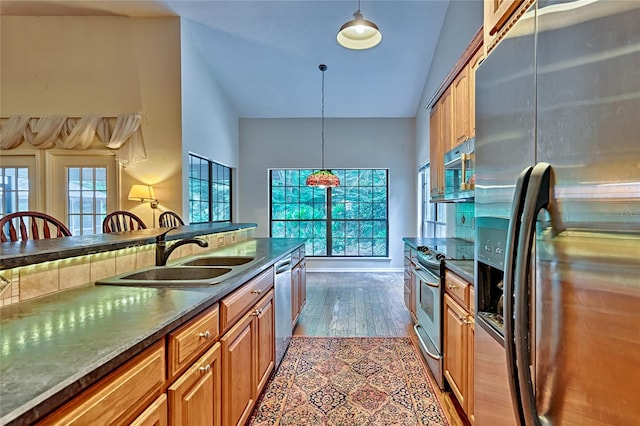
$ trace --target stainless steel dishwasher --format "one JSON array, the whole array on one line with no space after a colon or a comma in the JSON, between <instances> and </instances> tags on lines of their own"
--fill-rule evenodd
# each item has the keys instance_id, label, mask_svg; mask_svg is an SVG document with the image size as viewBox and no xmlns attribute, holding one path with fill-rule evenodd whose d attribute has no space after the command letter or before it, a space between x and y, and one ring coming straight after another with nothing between
<instances>
[{"instance_id":1,"label":"stainless steel dishwasher","mask_svg":"<svg viewBox=\"0 0 640 426\"><path fill-rule=\"evenodd\" d=\"M276 343L275 350L276 354L275 361L275 368L278 368L290 343L292 335L292 311L291 288L291 255L288 255L275 264L275 337Z\"/></svg>"}]
</instances>

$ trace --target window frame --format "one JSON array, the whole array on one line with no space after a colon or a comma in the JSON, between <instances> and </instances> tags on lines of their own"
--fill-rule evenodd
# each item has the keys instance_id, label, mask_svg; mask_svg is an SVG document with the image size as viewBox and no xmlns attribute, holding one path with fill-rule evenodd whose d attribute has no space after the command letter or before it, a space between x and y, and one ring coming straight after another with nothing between
<instances>
[{"instance_id":1,"label":"window frame","mask_svg":"<svg viewBox=\"0 0 640 426\"><path fill-rule=\"evenodd\" d=\"M207 223L223 223L232 221L234 211L233 208L233 168L224 164L209 159L201 155L189 151L188 156L188 216L190 224ZM192 158L196 159L202 163L207 164L207 179L200 179L198 181L207 182L207 199L206 203L208 210L208 220L204 221L194 221L192 214L192 203L196 202L202 205L203 201L191 198L192 192L192 182L193 182L191 166L192 166ZM228 201L223 200L221 203L217 195L221 192L215 190L216 186L228 187ZM227 208L229 213L228 218L214 220L220 205L223 211ZM218 169L222 171L222 179L218 179ZM224 178L228 175L228 181Z\"/></svg>"},{"instance_id":2,"label":"window frame","mask_svg":"<svg viewBox=\"0 0 640 426\"><path fill-rule=\"evenodd\" d=\"M37 190L39 179L37 163L38 164L38 154L20 153L10 153L2 152L2 163L0 167L4 169L9 168L14 169L27 168L28 190L27 202L28 206L26 210L40 210L39 205L39 200L37 196ZM3 216L3 209L0 208L0 216ZM4 212L5 214L12 213L13 211Z\"/></svg>"},{"instance_id":3,"label":"window frame","mask_svg":"<svg viewBox=\"0 0 640 426\"><path fill-rule=\"evenodd\" d=\"M274 219L274 172L282 172L295 171L300 172L298 186L292 185L292 189L306 187L304 183L307 175L316 171L312 169L296 168L274 168L268 170L269 194L269 235L274 239L274 221L284 223L286 228L286 222L301 222L324 223L324 244L319 247L324 247L324 254L316 254L314 243L320 238L306 237L306 253L308 257L337 259L374 259L389 258L389 168L366 168L334 169L333 172L339 175L342 185L336 189L330 188L324 189L312 188L313 191L324 191L324 218ZM346 188L356 188L358 192L358 197L362 197L360 189L371 189L371 202L357 200L358 217L334 217L334 210L336 206L333 198L340 196L334 192L343 191ZM347 222L358 222L358 235L354 237L344 236L345 243L344 248L348 247L345 241L351 238L357 240L358 254L345 251L337 253L334 249L334 225L344 222L346 228ZM372 171L371 185L345 185L347 172L358 172L358 176L365 171ZM384 188L385 199L384 204L384 218L374 218L374 204L383 204L374 202L374 188ZM376 228L376 223L384 222L384 254L376 254L376 240L382 240L382 238L375 238ZM373 172L384 172L384 186L374 185ZM371 212L370 217L360 217L361 205L370 203ZM371 227L369 238L360 234L369 222ZM361 244L365 246L370 242L371 246L369 253L360 254ZM283 202L282 205L296 204ZM345 204L347 200L345 195Z\"/></svg>"},{"instance_id":4,"label":"window frame","mask_svg":"<svg viewBox=\"0 0 640 426\"><path fill-rule=\"evenodd\" d=\"M425 238L446 237L446 220L446 212L443 203L434 203L430 202L430 163L426 163L420 167L419 166L417 179L419 187L419 218L420 216L419 233L420 237Z\"/></svg>"}]
</instances>

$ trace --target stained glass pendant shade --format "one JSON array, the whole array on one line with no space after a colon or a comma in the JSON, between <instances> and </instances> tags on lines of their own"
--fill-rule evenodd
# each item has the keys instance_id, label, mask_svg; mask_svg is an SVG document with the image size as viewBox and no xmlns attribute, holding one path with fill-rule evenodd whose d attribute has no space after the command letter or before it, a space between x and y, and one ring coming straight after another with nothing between
<instances>
[{"instance_id":1,"label":"stained glass pendant shade","mask_svg":"<svg viewBox=\"0 0 640 426\"><path fill-rule=\"evenodd\" d=\"M324 73L328 67L320 63L319 68L322 73L322 120L321 118L322 126L321 138L322 148L322 168L319 170L309 175L306 180L306 185L312 187L325 188L336 187L340 185L339 178L330 170L325 168L324 163Z\"/></svg>"}]
</instances>

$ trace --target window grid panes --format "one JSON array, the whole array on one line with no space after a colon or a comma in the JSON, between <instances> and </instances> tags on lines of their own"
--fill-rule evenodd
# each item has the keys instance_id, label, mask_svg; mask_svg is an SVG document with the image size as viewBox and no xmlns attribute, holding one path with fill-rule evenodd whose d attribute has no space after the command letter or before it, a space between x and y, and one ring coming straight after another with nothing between
<instances>
[{"instance_id":1,"label":"window grid panes","mask_svg":"<svg viewBox=\"0 0 640 426\"><path fill-rule=\"evenodd\" d=\"M306 238L306 255L313 256L354 257L386 257L388 253L388 169L356 169L332 170L341 180L341 186L327 189L312 188L305 185L306 178L314 170L304 169L272 170L270 175L271 195L271 237Z\"/></svg>"},{"instance_id":2,"label":"window grid panes","mask_svg":"<svg viewBox=\"0 0 640 426\"><path fill-rule=\"evenodd\" d=\"M29 210L29 176L27 167L1 167L0 170L1 185L0 190L0 217L13 212Z\"/></svg>"},{"instance_id":3,"label":"window grid panes","mask_svg":"<svg viewBox=\"0 0 640 426\"><path fill-rule=\"evenodd\" d=\"M76 235L97 234L102 232L102 223L106 215L107 209L107 167L67 167L67 223L72 235Z\"/></svg>"},{"instance_id":4,"label":"window grid panes","mask_svg":"<svg viewBox=\"0 0 640 426\"><path fill-rule=\"evenodd\" d=\"M189 223L223 222L231 221L232 213L232 177L231 168L219 164L195 155L189 154Z\"/></svg>"}]
</instances>

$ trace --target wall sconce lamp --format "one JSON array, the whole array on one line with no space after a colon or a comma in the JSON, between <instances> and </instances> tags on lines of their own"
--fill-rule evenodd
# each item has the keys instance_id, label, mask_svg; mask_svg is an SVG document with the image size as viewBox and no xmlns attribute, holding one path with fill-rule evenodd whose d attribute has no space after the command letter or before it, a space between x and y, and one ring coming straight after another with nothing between
<instances>
[{"instance_id":1,"label":"wall sconce lamp","mask_svg":"<svg viewBox=\"0 0 640 426\"><path fill-rule=\"evenodd\" d=\"M154 190L152 186L149 185L133 184L128 195L128 199L132 201L149 202L152 210L153 216L153 223L152 227L155 227L155 211L158 207L158 200L156 199Z\"/></svg>"}]
</instances>

